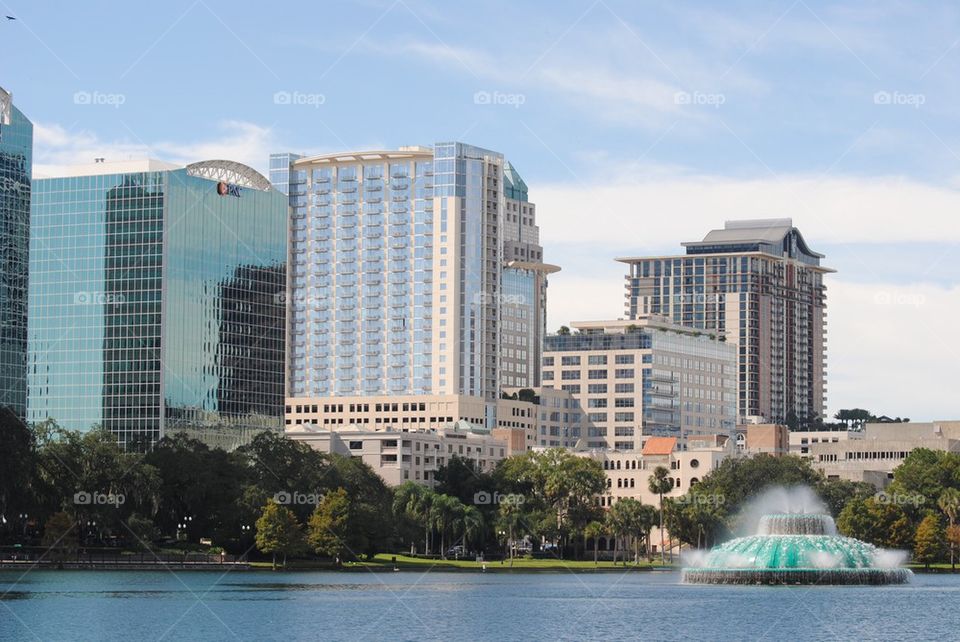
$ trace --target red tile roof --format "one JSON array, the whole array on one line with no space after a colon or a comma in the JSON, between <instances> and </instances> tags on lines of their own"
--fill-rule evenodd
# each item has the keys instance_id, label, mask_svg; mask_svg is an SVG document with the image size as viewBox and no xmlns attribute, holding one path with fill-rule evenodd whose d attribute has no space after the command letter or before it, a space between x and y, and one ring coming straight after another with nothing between
<instances>
[{"instance_id":1,"label":"red tile roof","mask_svg":"<svg viewBox=\"0 0 960 642\"><path fill-rule=\"evenodd\" d=\"M676 449L677 439L672 437L650 437L645 442L642 449L642 454L646 456L655 455L669 455Z\"/></svg>"}]
</instances>

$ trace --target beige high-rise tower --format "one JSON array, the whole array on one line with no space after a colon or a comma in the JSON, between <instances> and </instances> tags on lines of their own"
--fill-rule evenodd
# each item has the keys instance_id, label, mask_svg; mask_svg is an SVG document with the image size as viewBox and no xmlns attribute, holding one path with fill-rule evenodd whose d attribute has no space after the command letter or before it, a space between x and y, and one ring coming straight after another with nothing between
<instances>
[{"instance_id":1,"label":"beige high-rise tower","mask_svg":"<svg viewBox=\"0 0 960 642\"><path fill-rule=\"evenodd\" d=\"M785 423L793 427L810 424L823 416L826 399L826 289L822 277L833 270L821 265L822 254L812 251L790 219L728 221L723 229L712 230L700 241L682 243L688 252L681 256L633 257L617 259L629 266L626 287L626 314L631 318L649 314L665 316L680 325L725 333L726 340L737 346L739 358L738 409L741 421L756 417L768 422Z\"/></svg>"}]
</instances>

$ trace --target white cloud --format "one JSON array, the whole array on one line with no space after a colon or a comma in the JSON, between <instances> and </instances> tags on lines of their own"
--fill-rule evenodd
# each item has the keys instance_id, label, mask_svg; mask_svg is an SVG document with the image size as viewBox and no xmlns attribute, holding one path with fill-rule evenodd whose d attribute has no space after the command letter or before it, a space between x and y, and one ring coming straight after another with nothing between
<instances>
[{"instance_id":1,"label":"white cloud","mask_svg":"<svg viewBox=\"0 0 960 642\"><path fill-rule=\"evenodd\" d=\"M182 165L202 160L225 159L241 162L264 172L270 152L284 151L285 147L278 145L271 129L247 122L237 121L224 121L219 126L220 136L206 140L186 143L174 141L161 141L148 144L132 136L122 140L106 141L90 131L71 132L56 124L36 123L34 131L34 176L39 178L63 173L64 169L76 164L90 164L94 158L102 157L108 160L122 160L152 158Z\"/></svg>"},{"instance_id":2,"label":"white cloud","mask_svg":"<svg viewBox=\"0 0 960 642\"><path fill-rule=\"evenodd\" d=\"M960 385L960 347L955 339L955 320L960 317L960 285L942 287L925 283L898 285L880 283L865 285L832 279L829 288L828 323L828 404L832 413L841 407L864 407L880 414L907 416L914 420L952 419L960 417L955 394Z\"/></svg>"},{"instance_id":3,"label":"white cloud","mask_svg":"<svg viewBox=\"0 0 960 642\"><path fill-rule=\"evenodd\" d=\"M960 190L928 184L901 177L829 177L822 179L805 175L789 175L767 179L744 179L666 171L638 166L633 169L637 178L606 174L577 181L538 185L531 195L540 213L543 241L547 248L566 243L616 243L617 247L632 246L637 254L650 248L679 247L679 242L700 239L708 230L723 226L724 220L735 219L792 217L815 250L818 242L841 243L960 241Z\"/></svg>"}]
</instances>

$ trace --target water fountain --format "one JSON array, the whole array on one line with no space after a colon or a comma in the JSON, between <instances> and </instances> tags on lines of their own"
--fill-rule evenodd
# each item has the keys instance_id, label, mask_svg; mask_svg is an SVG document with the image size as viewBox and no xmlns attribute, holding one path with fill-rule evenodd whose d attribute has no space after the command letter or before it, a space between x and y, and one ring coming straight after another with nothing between
<instances>
[{"instance_id":1,"label":"water fountain","mask_svg":"<svg viewBox=\"0 0 960 642\"><path fill-rule=\"evenodd\" d=\"M710 550L683 571L683 582L705 584L858 584L864 585L899 584L909 582L912 572L898 566L904 557L855 539L838 535L832 517L824 513L780 512L761 516L754 535L733 539Z\"/></svg>"}]
</instances>

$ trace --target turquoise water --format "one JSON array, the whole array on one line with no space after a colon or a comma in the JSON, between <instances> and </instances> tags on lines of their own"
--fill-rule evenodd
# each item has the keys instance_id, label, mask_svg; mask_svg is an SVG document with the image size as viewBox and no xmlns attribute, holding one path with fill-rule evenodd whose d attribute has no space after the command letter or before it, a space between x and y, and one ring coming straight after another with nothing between
<instances>
[{"instance_id":1,"label":"turquoise water","mask_svg":"<svg viewBox=\"0 0 960 642\"><path fill-rule=\"evenodd\" d=\"M679 573L527 574L401 573L135 572L35 571L22 576L19 572L2 571L0 581L0 640L448 640L462 642L477 640L553 641L558 640L788 639L851 640L956 639L960 632L960 576L917 574L910 585L882 587L798 587L692 586L680 584Z\"/></svg>"}]
</instances>

